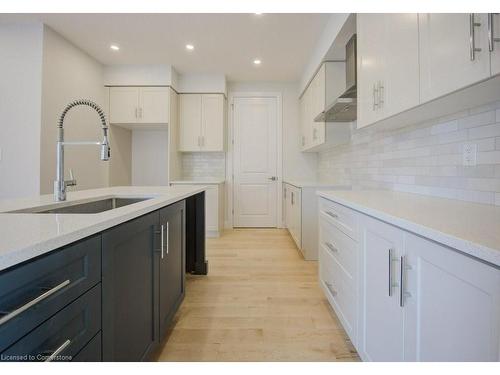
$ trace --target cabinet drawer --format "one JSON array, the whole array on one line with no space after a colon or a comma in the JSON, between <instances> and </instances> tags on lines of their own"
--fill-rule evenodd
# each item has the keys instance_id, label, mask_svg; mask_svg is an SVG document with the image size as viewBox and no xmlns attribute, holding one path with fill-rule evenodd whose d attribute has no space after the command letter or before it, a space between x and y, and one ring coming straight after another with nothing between
<instances>
[{"instance_id":1,"label":"cabinet drawer","mask_svg":"<svg viewBox=\"0 0 500 375\"><path fill-rule=\"evenodd\" d=\"M346 207L331 201L327 200L323 198L320 198L319 209L320 213L320 217L330 222L337 227L337 228L348 236L357 241L356 232L356 217L355 212L350 209Z\"/></svg>"},{"instance_id":2,"label":"cabinet drawer","mask_svg":"<svg viewBox=\"0 0 500 375\"><path fill-rule=\"evenodd\" d=\"M101 236L94 236L61 249L35 260L5 271L0 274L0 352L53 315L99 282L101 278Z\"/></svg>"},{"instance_id":3,"label":"cabinet drawer","mask_svg":"<svg viewBox=\"0 0 500 375\"><path fill-rule=\"evenodd\" d=\"M348 278L352 281L356 276L357 248L357 244L354 240L343 233L334 225L322 218L320 219L319 238L319 246L322 247L333 256L346 273Z\"/></svg>"},{"instance_id":4,"label":"cabinet drawer","mask_svg":"<svg viewBox=\"0 0 500 375\"><path fill-rule=\"evenodd\" d=\"M96 335L91 340L78 354L73 357L72 362L98 362L102 361L102 346L101 331Z\"/></svg>"},{"instance_id":5,"label":"cabinet drawer","mask_svg":"<svg viewBox=\"0 0 500 375\"><path fill-rule=\"evenodd\" d=\"M101 284L99 284L56 314L13 345L1 354L1 359L5 361L40 361L57 360L67 361L72 359L99 331L101 327Z\"/></svg>"},{"instance_id":6,"label":"cabinet drawer","mask_svg":"<svg viewBox=\"0 0 500 375\"><path fill-rule=\"evenodd\" d=\"M319 250L320 256L320 280L321 286L324 290L327 298L344 327L349 336L354 340L355 336L357 308L356 297L356 287L354 282L346 273L331 254L321 246Z\"/></svg>"}]
</instances>

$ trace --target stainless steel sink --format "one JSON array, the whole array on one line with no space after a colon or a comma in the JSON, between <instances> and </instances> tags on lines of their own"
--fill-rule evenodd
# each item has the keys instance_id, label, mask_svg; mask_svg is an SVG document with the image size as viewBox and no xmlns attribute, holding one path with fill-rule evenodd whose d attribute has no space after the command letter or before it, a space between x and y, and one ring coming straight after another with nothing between
<instances>
[{"instance_id":1,"label":"stainless steel sink","mask_svg":"<svg viewBox=\"0 0 500 375\"><path fill-rule=\"evenodd\" d=\"M131 198L112 197L83 203L67 204L62 204L55 207L52 204L49 209L47 206L37 207L13 211L10 212L14 213L38 213L42 214L46 213L57 214L93 214L102 212L125 206L151 199L151 197Z\"/></svg>"}]
</instances>

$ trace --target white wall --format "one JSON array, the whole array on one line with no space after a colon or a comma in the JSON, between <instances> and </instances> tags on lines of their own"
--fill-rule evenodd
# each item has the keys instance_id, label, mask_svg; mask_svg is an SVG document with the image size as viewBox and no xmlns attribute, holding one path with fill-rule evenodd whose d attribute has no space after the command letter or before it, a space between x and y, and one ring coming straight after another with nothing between
<instances>
[{"instance_id":1,"label":"white wall","mask_svg":"<svg viewBox=\"0 0 500 375\"><path fill-rule=\"evenodd\" d=\"M40 189L42 193L51 193L53 189L53 182L55 178L56 160L55 146L57 138L57 122L61 112L70 101L82 98L90 99L105 109L105 90L103 86L103 66L91 57L49 28L44 26L42 102L42 111L40 161L41 176ZM68 146L65 150L65 164L66 174L69 168L73 168L78 184L75 189L80 190L108 186L108 164L99 159L99 146ZM98 141L102 140L102 133L100 120L96 112L90 108L81 106L73 108L66 117L64 127L66 140L79 140Z\"/></svg>"},{"instance_id":2,"label":"white wall","mask_svg":"<svg viewBox=\"0 0 500 375\"><path fill-rule=\"evenodd\" d=\"M113 65L104 67L104 85L114 86L127 85L136 85L141 86L156 85L173 86L174 88L177 81L177 74L171 65L164 65Z\"/></svg>"},{"instance_id":3,"label":"white wall","mask_svg":"<svg viewBox=\"0 0 500 375\"><path fill-rule=\"evenodd\" d=\"M132 185L143 186L147 186L168 185L168 132L165 130L152 131L154 130L134 130L132 136Z\"/></svg>"},{"instance_id":4,"label":"white wall","mask_svg":"<svg viewBox=\"0 0 500 375\"><path fill-rule=\"evenodd\" d=\"M313 76L313 75L327 54L334 41L349 15L348 12L344 14L332 14L325 28L316 44L314 51L307 63L300 80L300 93L303 91Z\"/></svg>"},{"instance_id":5,"label":"white wall","mask_svg":"<svg viewBox=\"0 0 500 375\"><path fill-rule=\"evenodd\" d=\"M0 24L0 112L1 116L0 135L0 199L39 195L40 186L40 167L39 162L40 142L40 126L42 75L42 51L43 29L42 24Z\"/></svg>"},{"instance_id":6,"label":"white wall","mask_svg":"<svg viewBox=\"0 0 500 375\"><path fill-rule=\"evenodd\" d=\"M299 109L299 104L298 97L299 93L297 83L274 83L258 82L254 83L248 82L230 82L228 86L229 95L234 92L279 92L282 94L283 108L282 119L283 117L283 178L298 179L302 180L307 179L312 180L316 179L317 163L317 153L301 153L300 136Z\"/></svg>"},{"instance_id":7,"label":"white wall","mask_svg":"<svg viewBox=\"0 0 500 375\"><path fill-rule=\"evenodd\" d=\"M177 89L178 92L191 93L222 93L227 94L226 80L224 74L184 74L179 76L179 83Z\"/></svg>"}]
</instances>

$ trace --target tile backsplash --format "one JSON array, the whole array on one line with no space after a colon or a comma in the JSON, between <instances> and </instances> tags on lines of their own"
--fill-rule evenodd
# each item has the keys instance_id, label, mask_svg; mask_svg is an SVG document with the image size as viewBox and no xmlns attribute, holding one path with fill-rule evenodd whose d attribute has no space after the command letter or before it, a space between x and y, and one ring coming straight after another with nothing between
<instances>
[{"instance_id":1,"label":"tile backsplash","mask_svg":"<svg viewBox=\"0 0 500 375\"><path fill-rule=\"evenodd\" d=\"M182 153L182 163L183 179L208 178L208 177L219 178L225 178L225 152L205 152L201 153L195 152L197 153Z\"/></svg>"},{"instance_id":2,"label":"tile backsplash","mask_svg":"<svg viewBox=\"0 0 500 375\"><path fill-rule=\"evenodd\" d=\"M322 181L352 185L354 189L385 189L422 194L474 202L500 205L500 101L489 105L461 112L444 118L393 130L382 130L375 125L361 130L353 130L350 143L323 151L318 156L318 178ZM477 145L477 166L464 166L463 157L463 149L468 144Z\"/></svg>"}]
</instances>

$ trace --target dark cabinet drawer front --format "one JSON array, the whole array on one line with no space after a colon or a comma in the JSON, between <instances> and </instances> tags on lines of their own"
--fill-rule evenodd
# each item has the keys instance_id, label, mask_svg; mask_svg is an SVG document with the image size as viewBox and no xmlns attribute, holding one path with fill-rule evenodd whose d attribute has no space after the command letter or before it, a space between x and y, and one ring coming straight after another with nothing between
<instances>
[{"instance_id":1,"label":"dark cabinet drawer front","mask_svg":"<svg viewBox=\"0 0 500 375\"><path fill-rule=\"evenodd\" d=\"M101 278L101 236L94 236L68 246L35 260L0 273L0 353L19 339L98 283Z\"/></svg>"},{"instance_id":2,"label":"dark cabinet drawer front","mask_svg":"<svg viewBox=\"0 0 500 375\"><path fill-rule=\"evenodd\" d=\"M77 355L73 357L73 362L100 362L102 359L102 349L101 332L99 332Z\"/></svg>"},{"instance_id":3,"label":"dark cabinet drawer front","mask_svg":"<svg viewBox=\"0 0 500 375\"><path fill-rule=\"evenodd\" d=\"M69 361L100 331L101 321L101 285L100 283L31 332L1 354L1 361L44 361L48 360L61 361Z\"/></svg>"}]
</instances>

